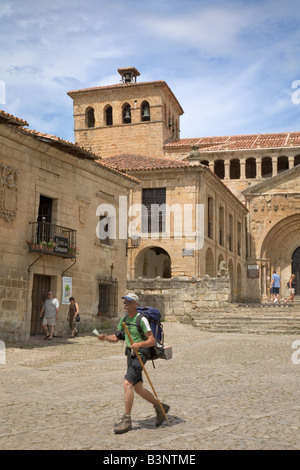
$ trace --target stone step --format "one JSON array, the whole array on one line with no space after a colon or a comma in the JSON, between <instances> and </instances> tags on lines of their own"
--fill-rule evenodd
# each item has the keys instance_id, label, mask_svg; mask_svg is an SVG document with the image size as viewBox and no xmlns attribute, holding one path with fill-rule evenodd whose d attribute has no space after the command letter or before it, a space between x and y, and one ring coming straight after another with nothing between
<instances>
[{"instance_id":1,"label":"stone step","mask_svg":"<svg viewBox=\"0 0 300 470\"><path fill-rule=\"evenodd\" d=\"M190 316L191 322L194 326L205 331L216 332L255 333L262 334L280 333L285 334L295 334L300 332L300 305L288 305L284 306L268 304L234 304L223 308L211 309L206 309L201 311L195 312Z\"/></svg>"}]
</instances>

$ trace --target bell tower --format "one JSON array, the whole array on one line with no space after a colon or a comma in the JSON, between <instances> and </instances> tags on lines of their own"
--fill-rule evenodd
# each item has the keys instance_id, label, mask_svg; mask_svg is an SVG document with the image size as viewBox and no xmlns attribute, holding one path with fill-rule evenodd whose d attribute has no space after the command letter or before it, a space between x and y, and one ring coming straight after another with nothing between
<instances>
[{"instance_id":1,"label":"bell tower","mask_svg":"<svg viewBox=\"0 0 300 470\"><path fill-rule=\"evenodd\" d=\"M178 139L180 135L180 116L184 113L174 94L164 81L138 82L139 72L135 67L118 68L121 79L117 84L70 91L67 93L73 100L74 123L75 143L97 154L102 158L123 154L147 155L164 158L163 147L165 143Z\"/></svg>"}]
</instances>

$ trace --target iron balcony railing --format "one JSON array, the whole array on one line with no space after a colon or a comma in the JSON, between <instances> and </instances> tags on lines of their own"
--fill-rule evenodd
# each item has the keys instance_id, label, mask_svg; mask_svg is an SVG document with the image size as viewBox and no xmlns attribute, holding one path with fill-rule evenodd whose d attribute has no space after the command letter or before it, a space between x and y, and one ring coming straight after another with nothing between
<instances>
[{"instance_id":1,"label":"iron balcony railing","mask_svg":"<svg viewBox=\"0 0 300 470\"><path fill-rule=\"evenodd\" d=\"M42 221L42 222L29 222L30 230L30 237L27 241L29 252L40 252L70 258L75 258L78 253L78 249L76 243L76 230Z\"/></svg>"}]
</instances>

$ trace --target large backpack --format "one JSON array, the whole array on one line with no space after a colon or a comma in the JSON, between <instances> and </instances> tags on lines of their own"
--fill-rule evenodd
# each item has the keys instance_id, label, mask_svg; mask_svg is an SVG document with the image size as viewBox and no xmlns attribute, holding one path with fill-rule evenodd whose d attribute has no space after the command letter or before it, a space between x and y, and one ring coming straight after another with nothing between
<instances>
[{"instance_id":1,"label":"large backpack","mask_svg":"<svg viewBox=\"0 0 300 470\"><path fill-rule=\"evenodd\" d=\"M140 321L142 316L146 317L149 322L152 332L156 342L163 346L164 342L164 336L163 327L161 323L161 315L159 310L153 307L137 307L137 311L142 315L137 316L137 321L136 325L140 333L142 334L140 326Z\"/></svg>"},{"instance_id":2,"label":"large backpack","mask_svg":"<svg viewBox=\"0 0 300 470\"><path fill-rule=\"evenodd\" d=\"M143 316L148 320L154 337L156 342L155 346L149 348L150 355L152 360L159 359L172 359L172 348L164 345L164 336L163 327L161 323L161 314L159 310L153 307L137 307L137 312L140 314L137 317L136 326L138 330L142 337L144 337L140 324L141 320ZM125 323L128 316L129 315L125 315L124 319Z\"/></svg>"}]
</instances>

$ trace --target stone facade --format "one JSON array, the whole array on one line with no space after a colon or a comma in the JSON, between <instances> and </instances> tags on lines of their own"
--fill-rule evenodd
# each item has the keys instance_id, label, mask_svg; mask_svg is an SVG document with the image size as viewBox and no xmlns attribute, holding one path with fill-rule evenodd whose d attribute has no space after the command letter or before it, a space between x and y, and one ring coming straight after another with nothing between
<instances>
[{"instance_id":1,"label":"stone facade","mask_svg":"<svg viewBox=\"0 0 300 470\"><path fill-rule=\"evenodd\" d=\"M232 278L231 291L231 299L235 301L245 300L246 294L246 279L244 267L246 256L246 235L245 224L247 213L245 206L238 201L221 181L206 167L202 165L188 166L163 170L128 171L142 181L141 185L131 192L131 206L138 206L141 202L141 189L148 188L166 188L166 206L171 209L166 218L170 225L166 234L162 233L158 235L140 232L141 242L139 247L130 249L128 254L129 258L128 271L129 279L133 280L140 276L146 278L157 277L170 277L184 276L202 278L207 274L212 278L216 277L221 261L225 262L228 267ZM200 218L199 233L196 228L197 209L200 209ZM166 264L169 260L170 274L164 275ZM230 232L232 244L226 243L226 236ZM221 209L223 214L222 227L219 218ZM208 205L212 214L209 216ZM233 225L230 228L230 219ZM141 230L139 225L136 230ZM108 159L109 163L114 160Z\"/></svg>"},{"instance_id":2,"label":"stone facade","mask_svg":"<svg viewBox=\"0 0 300 470\"><path fill-rule=\"evenodd\" d=\"M150 305L159 309L162 314L162 319L170 321L179 321L183 323L190 323L195 313L196 312L227 307L231 301L231 294L229 273L224 274L214 278L206 275L202 278L197 278L185 276L178 276L168 279L163 279L159 277L152 279L139 278L128 282L128 289L139 296L142 306Z\"/></svg>"},{"instance_id":3,"label":"stone facade","mask_svg":"<svg viewBox=\"0 0 300 470\"><path fill-rule=\"evenodd\" d=\"M245 226L236 213L232 213L231 224L236 228L236 221L239 225L238 233L230 234L228 220L225 216L225 241L223 259L227 260L232 282L232 298L256 302L270 299L269 289L272 272L275 267L282 278L282 296L286 294L284 287L291 272L295 272L297 281L296 295L300 295L300 246L299 229L300 209L298 205L299 184L298 173L292 170L300 165L300 132L286 132L270 134L241 135L186 138L181 139L178 134L180 127L180 117L183 112L174 96L167 87L163 100L156 84L165 82L147 82L139 84L135 82L90 90L92 100L86 100L88 90L79 90L70 94L74 101L75 129L75 139L81 139L83 134L94 150L99 151L104 158L113 155L123 154L123 161L119 167L125 171L131 170L133 174L139 174L144 186L162 184L157 167L152 166L152 183L146 172L140 173L138 160L142 160L142 155L205 165L224 183L230 191L249 210ZM138 109L142 99L161 106L159 115L155 115L155 122L160 121L160 138L154 128L154 122L137 122L140 118L139 109L133 119L134 123L110 128L101 126L91 130L82 128L83 123L79 118L91 103L103 108L107 102L107 95L111 101L113 96L117 97L116 112L119 117L122 103L129 102L133 108L136 101ZM204 271L215 272L219 262L219 255L222 249L218 240L219 235L218 228L223 222L224 217L218 206L223 197L222 187L216 183L212 199L216 204L212 223L217 229L213 234L213 239L206 239L205 243L211 243L210 261L207 263L207 252L202 250L198 266L191 274L192 261L186 259L180 265L178 253L182 250L182 244L165 240L160 246L168 252L172 252L172 266L174 275L181 274L197 275ZM143 274L144 262L139 258L139 254L147 246L143 240L139 251L131 250L129 262L129 277ZM245 257L239 263L237 259L231 259L230 246L234 240L240 239L247 230ZM195 192L194 185L185 180L179 192L175 189L169 192L169 200L186 201L191 197L190 190ZM101 149L96 141L109 135L113 137L106 142L117 142L113 150L102 140ZM163 108L170 103L175 103L171 112L175 118L173 122ZM136 154L136 167L128 167L125 162ZM166 181L171 181L171 169L165 169ZM122 146L123 132L126 132L126 142ZM81 112L77 114L77 104L81 104ZM145 130L137 133L137 124ZM277 243L277 238L281 241L280 249ZM142 98L137 90L143 90ZM282 186L281 175L286 182ZM136 193L132 199L139 199ZM152 268L155 262L150 260Z\"/></svg>"},{"instance_id":4,"label":"stone facade","mask_svg":"<svg viewBox=\"0 0 300 470\"><path fill-rule=\"evenodd\" d=\"M50 136L26 129L19 121L11 122L6 114L2 112L0 128L0 193L1 197L0 212L0 329L2 338L17 339L25 339L41 330L40 326L33 325L38 315L49 289L53 290L61 305L56 331L58 335L68 331L67 317L68 305L62 305L62 276L72 277L72 294L79 303L81 317L97 315L99 310L99 280L113 280L116 289L114 310L110 313L117 316L120 306L119 294L126 291L126 271L123 266L126 259L126 239L117 239L108 245L101 243L95 229L105 203L115 207L117 219L119 215L119 196L127 198L130 190L138 183L135 179L94 161L94 156L74 145ZM46 227L64 228L66 234L70 229L76 236L76 245L80 254L63 257L55 254L45 245L41 250L33 248L33 240L36 236L36 223L41 205L41 196L51 202L51 223L46 223ZM46 283L39 286L38 301L35 305L33 292L38 279Z\"/></svg>"},{"instance_id":5,"label":"stone facade","mask_svg":"<svg viewBox=\"0 0 300 470\"><path fill-rule=\"evenodd\" d=\"M142 83L130 83L79 90L75 90L67 93L73 100L75 141L81 146L91 150L103 158L109 157L114 155L132 153L163 157L163 143L179 137L179 118L183 111L177 100L164 81ZM149 105L150 120L143 121L143 105L146 101ZM124 122L123 110L125 105L130 106L130 122ZM109 106L112 111L111 120L107 121L106 112ZM93 122L89 124L87 115L90 111L94 117Z\"/></svg>"}]
</instances>

